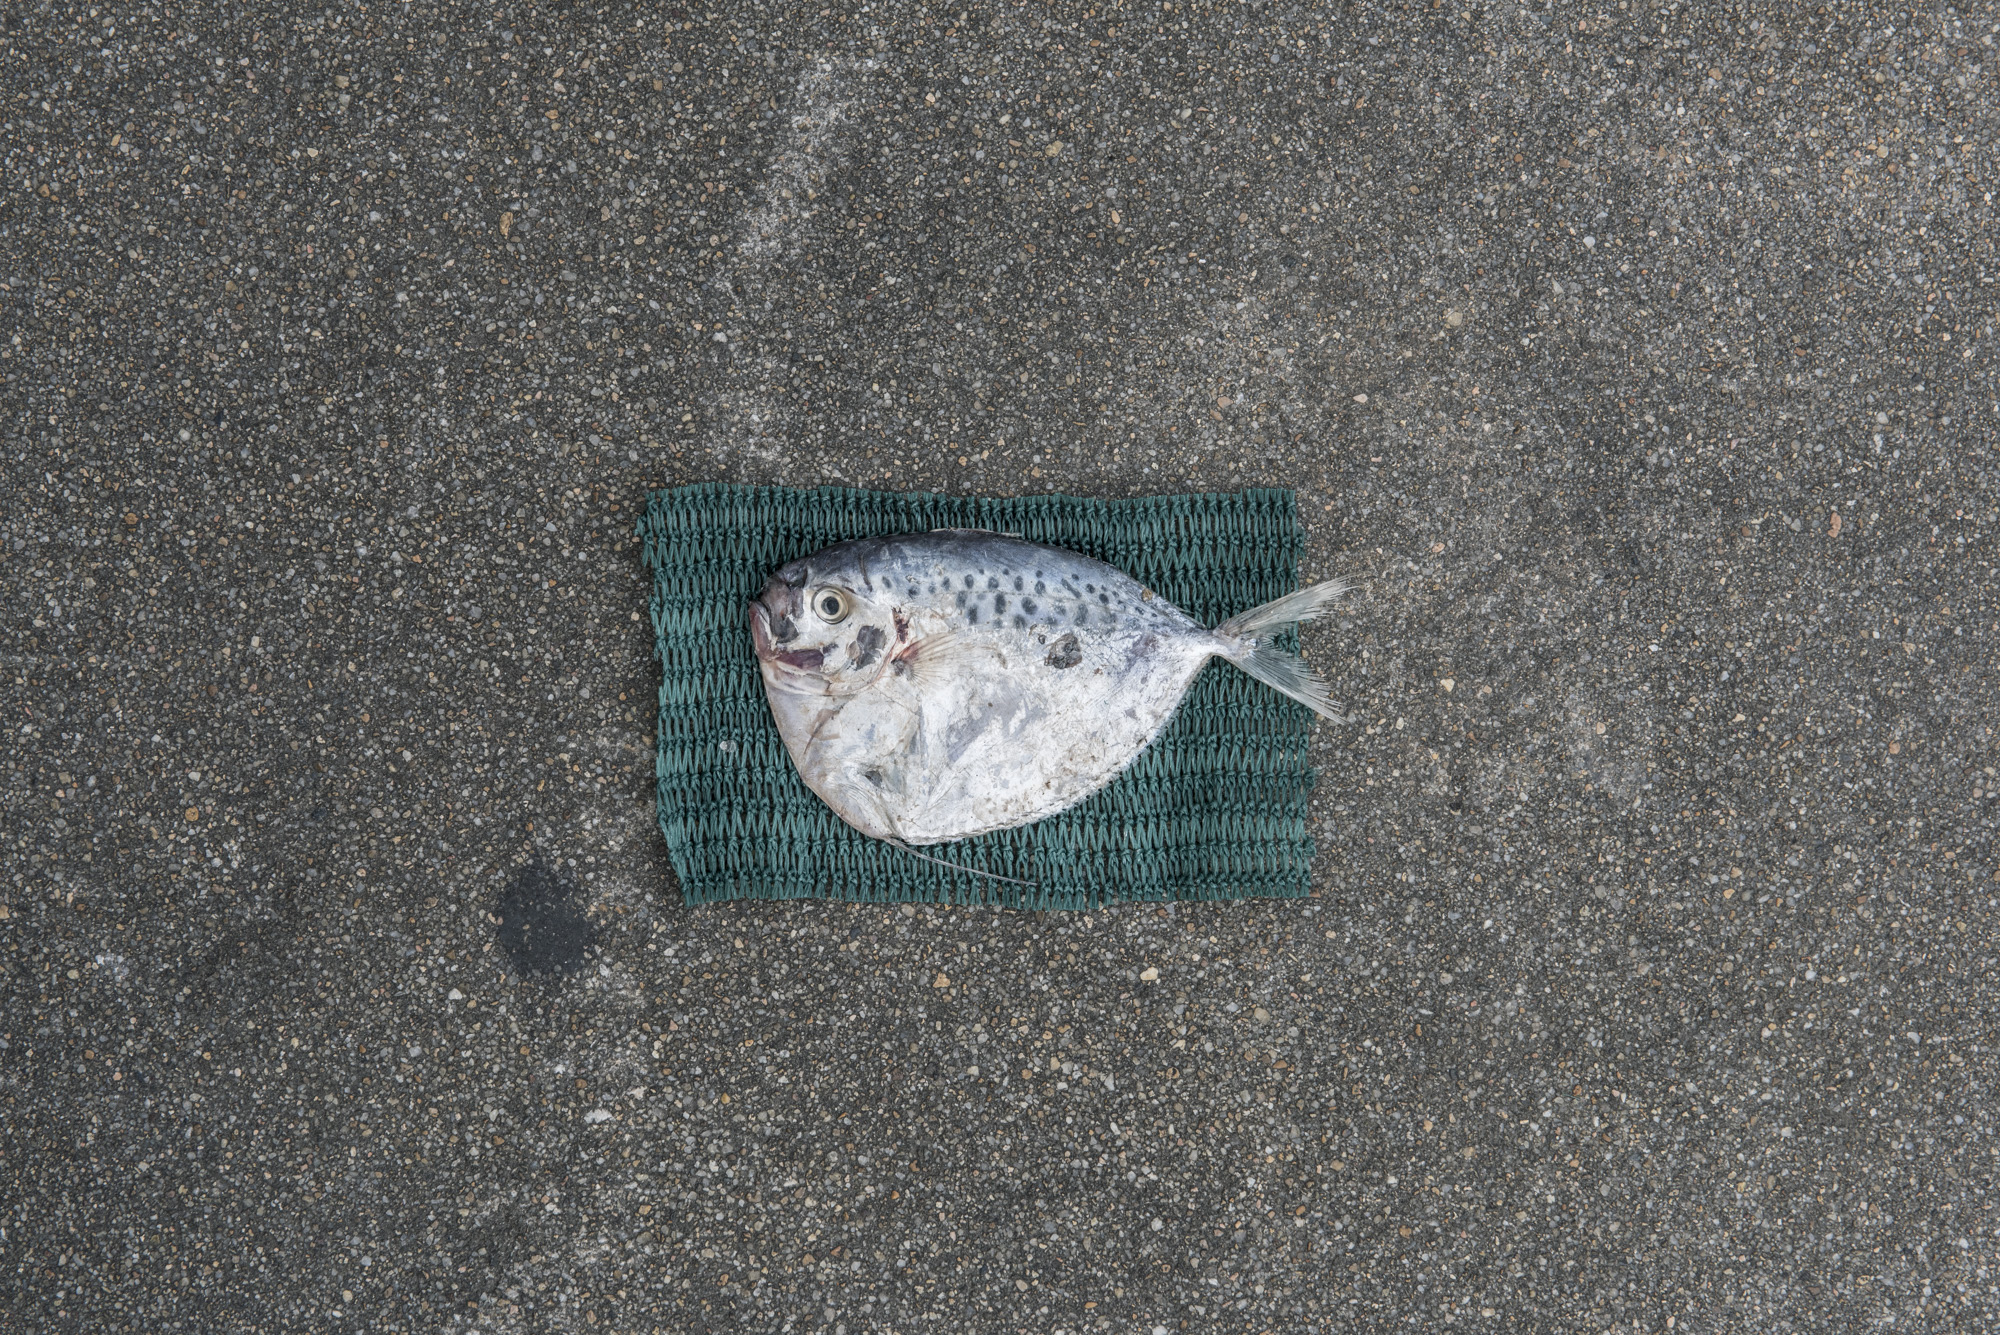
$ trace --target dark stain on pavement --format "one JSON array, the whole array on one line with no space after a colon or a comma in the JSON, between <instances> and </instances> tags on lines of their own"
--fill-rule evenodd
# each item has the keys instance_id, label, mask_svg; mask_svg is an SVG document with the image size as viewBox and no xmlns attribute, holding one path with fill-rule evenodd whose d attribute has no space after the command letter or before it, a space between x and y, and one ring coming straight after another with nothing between
<instances>
[{"instance_id":1,"label":"dark stain on pavement","mask_svg":"<svg viewBox=\"0 0 2000 1335\"><path fill-rule=\"evenodd\" d=\"M507 953L516 972L522 976L539 975L568 976L583 965L596 943L595 929L577 906L574 881L538 858L519 868L508 884L494 912L498 921L494 936Z\"/></svg>"}]
</instances>

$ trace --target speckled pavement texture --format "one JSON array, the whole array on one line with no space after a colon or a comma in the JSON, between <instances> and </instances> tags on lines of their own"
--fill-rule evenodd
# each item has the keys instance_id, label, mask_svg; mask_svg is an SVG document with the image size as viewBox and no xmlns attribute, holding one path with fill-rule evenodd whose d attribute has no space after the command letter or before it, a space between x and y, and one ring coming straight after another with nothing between
<instances>
[{"instance_id":1,"label":"speckled pavement texture","mask_svg":"<svg viewBox=\"0 0 2000 1335\"><path fill-rule=\"evenodd\" d=\"M1977 1331L1995 1328L1996 534L1994 13L1986 7L1452 4L833 7L11 5L0 18L0 444L5 746L0 748L0 1327L24 1331L718 1332ZM652 663L632 520L647 488L706 479L1116 496L1274 484L1297 489L1312 533L1305 574L1362 577L1367 595L1306 638L1348 717L1316 728L1315 899L1043 916L783 904L681 908L650 809Z\"/></svg>"}]
</instances>

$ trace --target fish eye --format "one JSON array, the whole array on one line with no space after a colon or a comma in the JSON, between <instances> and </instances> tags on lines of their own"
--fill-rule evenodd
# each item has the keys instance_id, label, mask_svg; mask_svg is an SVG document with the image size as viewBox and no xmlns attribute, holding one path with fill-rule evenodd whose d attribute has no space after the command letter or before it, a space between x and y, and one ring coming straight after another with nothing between
<instances>
[{"instance_id":1,"label":"fish eye","mask_svg":"<svg viewBox=\"0 0 2000 1335\"><path fill-rule=\"evenodd\" d=\"M814 593L811 604L822 621L830 624L840 622L851 612L851 601L845 593L837 589L826 588Z\"/></svg>"}]
</instances>

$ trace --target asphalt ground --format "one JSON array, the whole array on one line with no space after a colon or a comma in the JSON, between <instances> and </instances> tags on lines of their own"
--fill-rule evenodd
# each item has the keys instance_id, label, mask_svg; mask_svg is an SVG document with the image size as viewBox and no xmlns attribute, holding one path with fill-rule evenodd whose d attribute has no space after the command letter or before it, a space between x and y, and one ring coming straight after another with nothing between
<instances>
[{"instance_id":1,"label":"asphalt ground","mask_svg":"<svg viewBox=\"0 0 2000 1335\"><path fill-rule=\"evenodd\" d=\"M1995 745L1994 12L1988 7L1452 4L722 7L13 5L0 18L0 374L4 374L0 961L0 1326L25 1331L1704 1331L1988 1330L1995 1327ZM1314 899L1039 916L801 904L681 908L650 806L653 669L633 520L648 488L705 479L1103 495L1292 486L1312 532L1306 575L1364 578L1366 595L1306 639L1349 718L1317 727Z\"/></svg>"}]
</instances>

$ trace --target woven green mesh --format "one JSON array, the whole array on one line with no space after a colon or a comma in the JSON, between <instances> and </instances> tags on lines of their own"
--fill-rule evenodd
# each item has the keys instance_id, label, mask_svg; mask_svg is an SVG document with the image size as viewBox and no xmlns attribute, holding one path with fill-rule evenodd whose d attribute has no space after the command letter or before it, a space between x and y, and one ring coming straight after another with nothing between
<instances>
[{"instance_id":1,"label":"woven green mesh","mask_svg":"<svg viewBox=\"0 0 2000 1335\"><path fill-rule=\"evenodd\" d=\"M926 849L935 857L1034 883L1033 890L933 865L852 830L806 788L788 759L765 700L746 622L746 606L776 567L844 539L950 527L987 528L1087 554L1124 570L1208 625L1295 589L1302 536L1291 492L1274 490L1105 501L1055 495L1010 499L705 484L655 492L637 530L654 577L651 610L663 676L658 717L657 812L686 902L806 898L996 904L1024 908L1083 909L1113 901L1305 896L1313 847L1304 821L1313 774L1305 759L1310 712L1227 664L1210 662L1152 748L1106 789L1069 811L1037 824Z\"/></svg>"}]
</instances>

